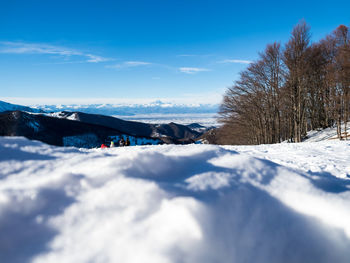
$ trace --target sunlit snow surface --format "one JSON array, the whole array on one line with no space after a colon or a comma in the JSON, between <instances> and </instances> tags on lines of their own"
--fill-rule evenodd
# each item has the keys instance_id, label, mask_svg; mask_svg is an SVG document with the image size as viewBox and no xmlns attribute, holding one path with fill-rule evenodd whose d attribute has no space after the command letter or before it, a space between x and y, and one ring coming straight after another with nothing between
<instances>
[{"instance_id":1,"label":"sunlit snow surface","mask_svg":"<svg viewBox=\"0 0 350 263\"><path fill-rule=\"evenodd\" d=\"M245 147L200 145L174 146L169 145L87 150L54 147L20 138L0 138L0 262L113 262L180 263L245 262L350 262L350 142L337 141L313 143L266 145Z\"/></svg>"}]
</instances>

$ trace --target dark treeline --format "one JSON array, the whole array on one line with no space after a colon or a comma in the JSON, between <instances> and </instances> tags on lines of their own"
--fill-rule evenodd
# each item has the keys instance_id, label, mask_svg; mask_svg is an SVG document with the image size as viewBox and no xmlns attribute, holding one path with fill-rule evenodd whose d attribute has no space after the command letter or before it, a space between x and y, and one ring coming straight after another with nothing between
<instances>
[{"instance_id":1,"label":"dark treeline","mask_svg":"<svg viewBox=\"0 0 350 263\"><path fill-rule=\"evenodd\" d=\"M293 142L300 142L309 130L324 128L336 125L339 139L346 137L347 133L341 130L341 123L345 124L349 121L350 81L350 35L348 27L341 25L325 38L316 43L310 43L310 27L303 21L294 27L289 40L283 47L278 43L268 44L264 52L259 54L259 59L249 65L247 69L240 73L240 78L225 94L220 111L220 119L224 125L218 130L217 143L230 144L251 144L276 143L286 140Z\"/></svg>"}]
</instances>

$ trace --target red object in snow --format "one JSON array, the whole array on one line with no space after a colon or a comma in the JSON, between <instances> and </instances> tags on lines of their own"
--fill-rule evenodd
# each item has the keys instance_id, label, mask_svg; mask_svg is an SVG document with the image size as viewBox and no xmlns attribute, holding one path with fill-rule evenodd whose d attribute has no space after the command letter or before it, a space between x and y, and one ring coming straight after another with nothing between
<instances>
[{"instance_id":1,"label":"red object in snow","mask_svg":"<svg viewBox=\"0 0 350 263\"><path fill-rule=\"evenodd\" d=\"M104 144L103 145L102 143L101 148L109 148Z\"/></svg>"}]
</instances>

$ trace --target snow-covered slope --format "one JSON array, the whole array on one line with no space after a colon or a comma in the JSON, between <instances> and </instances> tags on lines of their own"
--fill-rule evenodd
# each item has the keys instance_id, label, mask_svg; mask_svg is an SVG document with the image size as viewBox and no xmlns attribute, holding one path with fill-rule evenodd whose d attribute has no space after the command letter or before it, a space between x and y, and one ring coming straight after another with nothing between
<instances>
[{"instance_id":1,"label":"snow-covered slope","mask_svg":"<svg viewBox=\"0 0 350 263\"><path fill-rule=\"evenodd\" d=\"M350 142L328 141L327 140L315 143L310 142L296 143L270 144L268 145L246 146L225 146L225 148L245 154L264 159L304 172L317 175L320 174L327 175L329 178L333 176L346 179L350 179L350 150L349 148Z\"/></svg>"},{"instance_id":2,"label":"snow-covered slope","mask_svg":"<svg viewBox=\"0 0 350 263\"><path fill-rule=\"evenodd\" d=\"M15 110L30 112L37 113L44 112L40 109L36 109L25 106L18 105L9 103L2 101L0 101L0 112L11 111L17 111Z\"/></svg>"},{"instance_id":3,"label":"snow-covered slope","mask_svg":"<svg viewBox=\"0 0 350 263\"><path fill-rule=\"evenodd\" d=\"M330 127L325 129L317 131L316 130L310 131L308 132L307 137L304 141L307 142L317 142L327 140L331 140L338 139L337 136L337 128L335 127ZM350 122L348 123L347 124L347 135L349 140L350 136ZM345 126L343 123L341 126L342 135L345 139L345 133L344 135L345 130Z\"/></svg>"},{"instance_id":4,"label":"snow-covered slope","mask_svg":"<svg viewBox=\"0 0 350 263\"><path fill-rule=\"evenodd\" d=\"M350 142L302 143L293 148L288 144L280 144L275 147L224 147L208 145L130 147L92 150L81 150L74 148L58 148L20 138L4 138L0 139L0 250L1 262L75 262L144 262L148 263L169 262L184 263L241 262L277 263L284 262L349 262L350 254L350 169ZM335 165L336 169L327 169L327 165ZM300 156L291 163L292 156ZM325 166L320 166L321 159Z\"/></svg>"}]
</instances>

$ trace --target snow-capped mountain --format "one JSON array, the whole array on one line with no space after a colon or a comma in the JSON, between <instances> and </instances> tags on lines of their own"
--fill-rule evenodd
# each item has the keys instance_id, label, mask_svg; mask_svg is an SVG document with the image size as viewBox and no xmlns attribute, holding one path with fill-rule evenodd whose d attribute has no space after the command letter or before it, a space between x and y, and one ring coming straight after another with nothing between
<instances>
[{"instance_id":1,"label":"snow-capped mountain","mask_svg":"<svg viewBox=\"0 0 350 263\"><path fill-rule=\"evenodd\" d=\"M39 108L33 108L25 106L14 104L9 103L2 101L0 101L0 112L10 111L14 111L18 110L28 112L39 113L44 111Z\"/></svg>"},{"instance_id":2,"label":"snow-capped mountain","mask_svg":"<svg viewBox=\"0 0 350 263\"><path fill-rule=\"evenodd\" d=\"M141 114L187 114L194 113L192 114L207 113L213 113L215 114L218 110L218 104L182 104L170 103L159 101L154 102L141 104L125 104L127 103L119 104L85 104L57 105L34 105L35 109L40 109L47 112L72 111L77 111L87 113L93 113L95 114L129 116Z\"/></svg>"},{"instance_id":3,"label":"snow-capped mountain","mask_svg":"<svg viewBox=\"0 0 350 263\"><path fill-rule=\"evenodd\" d=\"M0 101L0 112L20 110L28 112L39 113L47 112L52 114L62 112L79 112L112 116L126 120L157 124L166 124L172 122L187 125L194 123L200 124L206 127L216 126L218 125L216 116L219 106L216 104L186 104L170 103L159 101L148 103L139 104L133 103L105 104L73 104L41 105L31 105L31 107L23 106Z\"/></svg>"}]
</instances>

